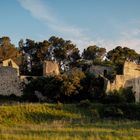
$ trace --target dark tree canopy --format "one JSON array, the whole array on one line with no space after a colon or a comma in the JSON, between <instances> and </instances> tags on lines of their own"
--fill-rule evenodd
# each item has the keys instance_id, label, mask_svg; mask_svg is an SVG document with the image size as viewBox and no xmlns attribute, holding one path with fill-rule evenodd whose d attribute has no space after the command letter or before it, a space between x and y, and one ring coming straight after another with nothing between
<instances>
[{"instance_id":1,"label":"dark tree canopy","mask_svg":"<svg viewBox=\"0 0 140 140\"><path fill-rule=\"evenodd\" d=\"M8 37L3 37L1 38L0 39L0 59L2 60L6 59L11 58L17 62L18 60L18 58L20 55L17 48L14 48L16 47L12 44L11 43L10 38Z\"/></svg>"},{"instance_id":2,"label":"dark tree canopy","mask_svg":"<svg viewBox=\"0 0 140 140\"><path fill-rule=\"evenodd\" d=\"M64 67L71 62L75 62L76 60L80 58L79 49L75 47L77 46L73 44L72 43L72 42L68 40L64 40L64 39L53 36L49 39L49 41L51 45L50 50L49 48L49 53L51 54L49 54L51 58L52 59L56 60L59 64L64 66Z\"/></svg>"},{"instance_id":3,"label":"dark tree canopy","mask_svg":"<svg viewBox=\"0 0 140 140\"><path fill-rule=\"evenodd\" d=\"M91 46L89 46L86 50L85 48L82 54L83 58L84 59L91 60L95 60L93 61L97 60L101 61L105 55L106 51L106 49L105 48L101 48L95 45Z\"/></svg>"},{"instance_id":4,"label":"dark tree canopy","mask_svg":"<svg viewBox=\"0 0 140 140\"><path fill-rule=\"evenodd\" d=\"M106 57L111 61L114 63L124 63L125 60L134 61L138 60L139 55L135 50L125 47L117 46L119 47L117 47L114 49L108 52Z\"/></svg>"}]
</instances>

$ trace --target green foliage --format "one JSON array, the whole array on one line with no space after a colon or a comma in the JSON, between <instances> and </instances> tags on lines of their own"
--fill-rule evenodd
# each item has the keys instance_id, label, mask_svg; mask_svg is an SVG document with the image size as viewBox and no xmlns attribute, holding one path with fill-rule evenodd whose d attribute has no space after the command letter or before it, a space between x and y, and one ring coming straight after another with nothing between
<instances>
[{"instance_id":1,"label":"green foliage","mask_svg":"<svg viewBox=\"0 0 140 140\"><path fill-rule=\"evenodd\" d=\"M48 101L62 101L64 102L69 96L73 101L73 96L80 94L80 90L82 90L81 81L85 76L83 72L75 68L70 71L62 75L56 76L41 77L34 79L33 79L26 85L24 90L23 99L30 101L38 101L38 100L35 94L35 91L39 91L42 95L46 97Z\"/></svg>"},{"instance_id":2,"label":"green foliage","mask_svg":"<svg viewBox=\"0 0 140 140\"><path fill-rule=\"evenodd\" d=\"M104 117L117 118L123 117L124 114L122 110L119 108L112 106L104 108L103 112L104 116L103 114Z\"/></svg>"},{"instance_id":3,"label":"green foliage","mask_svg":"<svg viewBox=\"0 0 140 140\"><path fill-rule=\"evenodd\" d=\"M135 102L135 95L133 91L132 92L132 87L127 87L129 88L120 88L119 90L115 90L109 93L107 93L109 94L105 96L102 100L103 103L111 104L110 103L112 104L113 102L115 104L124 103L128 102L126 103L131 103Z\"/></svg>"},{"instance_id":4,"label":"green foliage","mask_svg":"<svg viewBox=\"0 0 140 140\"><path fill-rule=\"evenodd\" d=\"M16 61L16 63L17 61L19 65L21 63L17 60L20 58L20 54L13 44L11 44L10 39L9 37L3 37L1 38L0 39L0 60L3 60L11 58L12 59Z\"/></svg>"},{"instance_id":5,"label":"green foliage","mask_svg":"<svg viewBox=\"0 0 140 140\"><path fill-rule=\"evenodd\" d=\"M114 49L108 52L106 57L114 63L119 64L123 64L125 60L128 60L133 61L138 60L139 55L137 55L139 54L135 52L135 50L125 47L117 46L119 47L117 47Z\"/></svg>"},{"instance_id":6,"label":"green foliage","mask_svg":"<svg viewBox=\"0 0 140 140\"><path fill-rule=\"evenodd\" d=\"M89 46L86 50L85 48L82 54L83 58L89 60L97 61L101 62L101 61L105 55L106 51L106 49L105 48L101 48L95 45L91 46Z\"/></svg>"},{"instance_id":7,"label":"green foliage","mask_svg":"<svg viewBox=\"0 0 140 140\"><path fill-rule=\"evenodd\" d=\"M91 106L91 102L87 99L85 100L81 100L79 104L78 103L78 107L87 108Z\"/></svg>"},{"instance_id":8,"label":"green foliage","mask_svg":"<svg viewBox=\"0 0 140 140\"><path fill-rule=\"evenodd\" d=\"M111 94L107 95L102 99L102 103L109 104L118 104L126 102L126 100L123 96L119 95L117 91L113 91L115 92L115 94Z\"/></svg>"},{"instance_id":9,"label":"green foliage","mask_svg":"<svg viewBox=\"0 0 140 140\"><path fill-rule=\"evenodd\" d=\"M126 102L130 103L134 103L135 101L135 94L132 90L132 87L127 87L129 88L123 88L122 91L122 97L123 95L126 100Z\"/></svg>"},{"instance_id":10,"label":"green foliage","mask_svg":"<svg viewBox=\"0 0 140 140\"><path fill-rule=\"evenodd\" d=\"M63 83L62 88L62 92L63 90L64 95L69 96L80 94L80 89L81 91L83 87L81 85L81 81L84 77L85 79L85 74L80 70L76 68L73 68L73 69L69 71L62 75Z\"/></svg>"},{"instance_id":11,"label":"green foliage","mask_svg":"<svg viewBox=\"0 0 140 140\"><path fill-rule=\"evenodd\" d=\"M53 36L49 39L49 42L51 45L49 54L51 58L52 60L52 58L56 60L64 69L65 70L67 66L69 66L70 63L75 63L77 59L78 60L80 57L80 56L78 48L75 48L77 47L73 44L72 43L70 40L65 40L62 38L60 38Z\"/></svg>"},{"instance_id":12,"label":"green foliage","mask_svg":"<svg viewBox=\"0 0 140 140\"><path fill-rule=\"evenodd\" d=\"M105 77L112 81L113 81L116 74L121 74L123 69L123 64L125 60L136 61L136 63L139 59L139 54L135 52L135 50L125 47L118 46L114 50L109 51L106 56L106 48L101 48L95 45L91 45L84 50L82 54L82 60L80 60L80 56L78 48L69 40L65 40L61 38L53 36L49 40L45 40L41 42L37 42L30 39L26 39L26 41L20 40L19 43L19 49L15 48L15 47L10 41L10 37L4 37L0 38L0 58L1 60L5 59L10 58L14 59L20 66L21 74L38 76L42 76L43 70L43 61L47 59L48 60L56 60L61 66L62 75L58 76L43 78L43 77L31 80L29 84L25 86L23 98L29 101L39 101L35 94L35 91L39 91L42 95L47 98L47 101L55 101L55 102L59 100L63 102L64 101L78 101L86 99L99 101L105 96L105 98L103 100L104 103L119 103L128 102L130 103L135 101L134 94L131 89L120 89L120 91L115 91L110 95L106 96L104 92L104 80L102 76L96 77L93 75L83 73L93 64L93 63L99 65L111 66L116 70L112 73L110 73ZM28 71L28 62L27 57L30 56L30 63L31 67ZM107 59L103 61L105 54ZM81 68L82 70L77 69Z\"/></svg>"},{"instance_id":13,"label":"green foliage","mask_svg":"<svg viewBox=\"0 0 140 140\"><path fill-rule=\"evenodd\" d=\"M86 77L81 81L81 86L82 84L83 88L81 92L81 98L83 99L87 99L91 100L98 101L103 97L105 93L104 90L104 78L100 76L96 77L95 75L90 73L86 73Z\"/></svg>"},{"instance_id":14,"label":"green foliage","mask_svg":"<svg viewBox=\"0 0 140 140\"><path fill-rule=\"evenodd\" d=\"M21 70L23 74L34 75L42 75L42 71L39 69L42 68L43 62L45 60L56 60L64 70L68 69L69 67L76 63L76 60L80 58L80 56L78 48L70 41L65 40L62 38L60 38L53 36L48 40L49 41L45 40L41 42L35 42L35 41L30 39L26 39L25 44L23 40L20 40L19 43L19 48L21 53L22 51L22 65ZM28 65L31 65L31 70L28 70ZM28 56L32 59L29 62L27 55ZM36 67L37 71L35 73L34 70ZM29 72L30 71L32 72Z\"/></svg>"},{"instance_id":15,"label":"green foliage","mask_svg":"<svg viewBox=\"0 0 140 140\"><path fill-rule=\"evenodd\" d=\"M61 88L60 90L62 82L61 77L57 76L50 76L48 77L41 77L36 79L32 79L29 84L26 85L24 90L23 99L30 101L38 101L38 99L36 95L35 96L35 91L39 91L42 95L46 97L48 101L53 100L53 101L57 101L58 100L60 95L61 95Z\"/></svg>"},{"instance_id":16,"label":"green foliage","mask_svg":"<svg viewBox=\"0 0 140 140\"><path fill-rule=\"evenodd\" d=\"M62 110L64 107L63 103L62 103L58 101L58 103L57 103L55 108L58 110Z\"/></svg>"},{"instance_id":17,"label":"green foliage","mask_svg":"<svg viewBox=\"0 0 140 140\"><path fill-rule=\"evenodd\" d=\"M19 48L22 55L22 62L21 69L21 73L25 75L32 75L36 76L35 75L39 76L42 75L42 71L43 71L42 67L43 62L47 57L49 45L50 45L48 41L44 40L43 42L35 42L34 40L26 39L26 40L25 44L23 40L20 40L19 43Z\"/></svg>"},{"instance_id":18,"label":"green foliage","mask_svg":"<svg viewBox=\"0 0 140 140\"><path fill-rule=\"evenodd\" d=\"M99 120L100 119L100 115L98 110L96 109L91 109L90 113L91 111L91 116L93 119L94 120Z\"/></svg>"}]
</instances>

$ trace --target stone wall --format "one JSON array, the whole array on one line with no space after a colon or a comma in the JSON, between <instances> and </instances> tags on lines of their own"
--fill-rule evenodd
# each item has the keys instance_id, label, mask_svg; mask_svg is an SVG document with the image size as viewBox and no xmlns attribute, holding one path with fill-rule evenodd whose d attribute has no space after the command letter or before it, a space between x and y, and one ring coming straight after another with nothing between
<instances>
[{"instance_id":1,"label":"stone wall","mask_svg":"<svg viewBox=\"0 0 140 140\"><path fill-rule=\"evenodd\" d=\"M136 102L140 102L140 65L135 64L131 62L125 62L123 70L123 75L116 75L116 77L114 81L113 82L112 84L109 80L108 82L106 92L112 91L116 89L116 90L120 90L118 89L123 88L132 87L132 89L135 93L135 96Z\"/></svg>"},{"instance_id":2,"label":"stone wall","mask_svg":"<svg viewBox=\"0 0 140 140\"><path fill-rule=\"evenodd\" d=\"M19 75L19 66L11 59L7 59L2 62L2 66L5 66L3 67L7 66L6 67L9 66L11 67L16 69L18 77ZM10 66L10 65L11 65L12 66Z\"/></svg>"},{"instance_id":3,"label":"stone wall","mask_svg":"<svg viewBox=\"0 0 140 140\"><path fill-rule=\"evenodd\" d=\"M123 75L128 75L129 76L136 77L140 76L140 65L134 64L136 63L129 62L125 62L124 64Z\"/></svg>"},{"instance_id":4,"label":"stone wall","mask_svg":"<svg viewBox=\"0 0 140 140\"><path fill-rule=\"evenodd\" d=\"M107 74L111 72L113 69L110 67L102 66L96 65L92 65L89 69L90 74L91 73L94 73L96 75L103 75L104 77L105 72Z\"/></svg>"},{"instance_id":5,"label":"stone wall","mask_svg":"<svg viewBox=\"0 0 140 140\"><path fill-rule=\"evenodd\" d=\"M60 73L59 70L59 66L56 62L52 61L44 61L43 68L43 76L54 75L58 75Z\"/></svg>"},{"instance_id":6,"label":"stone wall","mask_svg":"<svg viewBox=\"0 0 140 140\"><path fill-rule=\"evenodd\" d=\"M16 69L9 67L0 67L0 95L9 95L13 94L17 96L21 96L22 95L22 91L21 91L22 89L19 77L18 78Z\"/></svg>"}]
</instances>

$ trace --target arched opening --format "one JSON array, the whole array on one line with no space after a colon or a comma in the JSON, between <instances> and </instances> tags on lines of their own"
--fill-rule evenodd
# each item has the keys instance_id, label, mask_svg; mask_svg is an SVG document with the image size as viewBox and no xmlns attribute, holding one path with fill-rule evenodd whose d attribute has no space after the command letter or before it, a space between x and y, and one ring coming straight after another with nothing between
<instances>
[{"instance_id":1,"label":"arched opening","mask_svg":"<svg viewBox=\"0 0 140 140\"><path fill-rule=\"evenodd\" d=\"M10 60L8 63L9 68L10 67L12 67L12 62Z\"/></svg>"},{"instance_id":2,"label":"arched opening","mask_svg":"<svg viewBox=\"0 0 140 140\"><path fill-rule=\"evenodd\" d=\"M107 75L107 70L105 68L104 73L105 78Z\"/></svg>"}]
</instances>

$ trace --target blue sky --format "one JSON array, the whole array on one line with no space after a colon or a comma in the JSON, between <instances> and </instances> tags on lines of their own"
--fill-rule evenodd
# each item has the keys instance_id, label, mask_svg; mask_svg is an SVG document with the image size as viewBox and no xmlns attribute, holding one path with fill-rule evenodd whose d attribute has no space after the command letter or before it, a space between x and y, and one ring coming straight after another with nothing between
<instances>
[{"instance_id":1,"label":"blue sky","mask_svg":"<svg viewBox=\"0 0 140 140\"><path fill-rule=\"evenodd\" d=\"M89 45L93 45L95 44L101 47L105 47L109 50L114 48L119 45L129 47L137 50L140 54L140 0L0 0L0 18L1 16L0 25L0 36L9 36L12 42L17 46L18 42L22 37L24 39L29 38L38 41L48 39L53 35L61 37L72 40L72 42L78 46L80 50L81 50Z\"/></svg>"}]
</instances>

